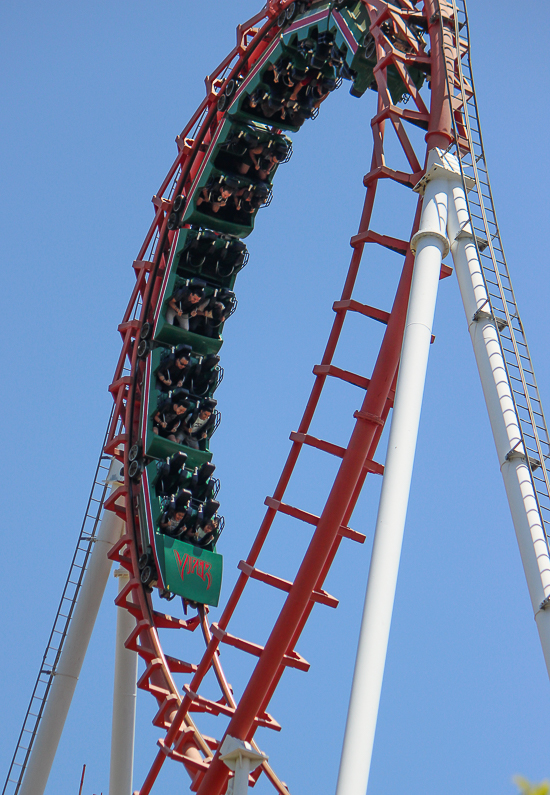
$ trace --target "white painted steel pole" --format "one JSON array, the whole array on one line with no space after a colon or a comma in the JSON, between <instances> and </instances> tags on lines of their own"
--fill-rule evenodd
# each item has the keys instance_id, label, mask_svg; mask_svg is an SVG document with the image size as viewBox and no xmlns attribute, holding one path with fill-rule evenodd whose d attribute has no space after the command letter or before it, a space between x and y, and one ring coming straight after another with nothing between
<instances>
[{"instance_id":1,"label":"white painted steel pole","mask_svg":"<svg viewBox=\"0 0 550 795\"><path fill-rule=\"evenodd\" d=\"M518 419L512 397L511 387L504 363L494 319L491 314L481 266L474 241L463 186L459 185L454 187L449 210L449 234L452 241L451 249L492 430L502 475L508 499L544 656L550 676L550 610L541 609L541 602L550 595L550 561L547 544L525 456Z\"/></svg>"},{"instance_id":2,"label":"white painted steel pole","mask_svg":"<svg viewBox=\"0 0 550 795\"><path fill-rule=\"evenodd\" d=\"M123 645L135 627L135 619L128 610L122 607L117 607L117 618L112 729L109 795L132 795L132 786L134 751L138 659L136 653ZM129 581L129 573L122 568L115 571L115 576L119 578L119 594Z\"/></svg>"},{"instance_id":3,"label":"white painted steel pole","mask_svg":"<svg viewBox=\"0 0 550 795\"><path fill-rule=\"evenodd\" d=\"M249 786L249 776L259 765L268 760L268 756L259 750L255 750L249 742L243 741L233 737L230 735L226 735L220 749L220 758L228 768L234 772L234 776L230 779L227 790L230 795L247 795Z\"/></svg>"},{"instance_id":4,"label":"white painted steel pole","mask_svg":"<svg viewBox=\"0 0 550 795\"><path fill-rule=\"evenodd\" d=\"M111 562L106 555L120 537L125 523L113 512L105 510L75 608L63 649L33 747L19 795L43 795L75 689L111 569Z\"/></svg>"},{"instance_id":5,"label":"white painted steel pole","mask_svg":"<svg viewBox=\"0 0 550 795\"><path fill-rule=\"evenodd\" d=\"M459 165L435 148L429 152L422 214L418 233L412 238L411 247L416 255L398 379L366 595L337 787L337 795L365 795L367 787L401 551L432 329L442 258L448 253L449 245L446 233L449 186L460 178Z\"/></svg>"}]
</instances>

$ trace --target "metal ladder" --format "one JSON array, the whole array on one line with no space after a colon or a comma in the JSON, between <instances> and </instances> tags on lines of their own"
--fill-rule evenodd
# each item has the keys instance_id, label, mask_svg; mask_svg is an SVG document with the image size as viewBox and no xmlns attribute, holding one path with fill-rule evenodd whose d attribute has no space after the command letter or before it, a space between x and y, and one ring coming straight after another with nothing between
<instances>
[{"instance_id":1,"label":"metal ladder","mask_svg":"<svg viewBox=\"0 0 550 795\"><path fill-rule=\"evenodd\" d=\"M475 185L466 193L471 222L490 304L486 310L494 319L518 417L533 486L548 544L550 515L550 482L546 464L550 453L549 435L525 334L516 301L504 253L495 211L483 144L470 59L469 28L465 0L449 0L448 6L452 6L454 22L454 44L463 55L456 58L458 70L455 76L446 74L452 106L462 110L462 118L467 134L467 142L459 133L456 116L452 113L455 136L454 150L460 164L463 178L470 178ZM444 29L444 21L441 15L441 24Z\"/></svg>"},{"instance_id":2,"label":"metal ladder","mask_svg":"<svg viewBox=\"0 0 550 795\"><path fill-rule=\"evenodd\" d=\"M109 487L105 482L109 471L111 456L105 455L103 451L106 441L105 437L101 450L85 514L67 578L52 629L43 658L2 792L2 795L16 795L19 791L60 657L76 603L96 537L96 533L103 511L103 506Z\"/></svg>"}]
</instances>

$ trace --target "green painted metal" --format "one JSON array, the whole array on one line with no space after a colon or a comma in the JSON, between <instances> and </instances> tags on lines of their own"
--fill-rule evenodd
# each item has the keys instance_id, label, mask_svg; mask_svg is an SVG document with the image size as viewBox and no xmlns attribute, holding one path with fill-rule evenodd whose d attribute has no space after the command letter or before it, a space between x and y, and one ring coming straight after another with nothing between
<instances>
[{"instance_id":1,"label":"green painted metal","mask_svg":"<svg viewBox=\"0 0 550 795\"><path fill-rule=\"evenodd\" d=\"M162 503L164 498L157 496L156 485L158 475L157 468L157 461L153 461L146 465L149 484L151 488L150 491L150 502L153 526L158 529L156 531L159 535L163 535L158 531L159 521L163 512ZM191 475L195 466L188 457L185 468ZM208 546L209 551L216 551L216 546L214 542Z\"/></svg>"},{"instance_id":2,"label":"green painted metal","mask_svg":"<svg viewBox=\"0 0 550 795\"><path fill-rule=\"evenodd\" d=\"M186 245L192 238L196 238L202 231L210 231L184 228L180 230L179 234L174 258L176 275L186 279L199 278L229 289L233 289L238 272L238 270L229 276L219 276L206 262L203 266L196 268L189 267L184 261ZM228 236L220 235L215 243L215 249L218 253L232 238Z\"/></svg>"},{"instance_id":3,"label":"green painted metal","mask_svg":"<svg viewBox=\"0 0 550 795\"><path fill-rule=\"evenodd\" d=\"M157 532L157 555L160 565L164 567L163 578L168 590L191 601L212 606L218 606L221 587L223 570L223 559L221 555L186 543Z\"/></svg>"},{"instance_id":4,"label":"green painted metal","mask_svg":"<svg viewBox=\"0 0 550 795\"><path fill-rule=\"evenodd\" d=\"M216 353L220 350L224 340L221 337L217 339L206 337L183 329L165 322L164 311L159 319L158 329L155 334L155 340L163 343L169 346L176 346L180 344L190 344L194 350L203 354Z\"/></svg>"},{"instance_id":5,"label":"green painted metal","mask_svg":"<svg viewBox=\"0 0 550 795\"><path fill-rule=\"evenodd\" d=\"M226 219L221 218L215 214L210 214L202 211L196 207L196 198L206 185L210 176L218 176L222 173L213 169L208 169L209 175L207 179L201 180L200 184L196 191L193 199L183 216L182 223L195 225L214 230L241 238L248 236L253 231L254 225L254 215L250 215L250 223L235 223ZM240 187L245 187L251 184L251 181L244 178L239 178Z\"/></svg>"},{"instance_id":6,"label":"green painted metal","mask_svg":"<svg viewBox=\"0 0 550 795\"><path fill-rule=\"evenodd\" d=\"M145 453L149 456L155 458L165 458L181 451L187 453L188 457L189 466L200 466L204 463L210 461L212 457L212 452L208 450L203 451L194 449L177 443L153 433L152 428L152 423L149 419L147 426Z\"/></svg>"},{"instance_id":7,"label":"green painted metal","mask_svg":"<svg viewBox=\"0 0 550 795\"><path fill-rule=\"evenodd\" d=\"M263 69L253 77L247 85L247 90L239 100L236 107L232 106L230 116L233 121L252 122L257 125L267 125L270 123L259 113L255 113L250 109L246 109L243 107L248 96L253 93L256 89L262 86L267 89L269 87L262 81ZM286 54L286 48L281 41L270 56L269 63L274 63L282 56ZM277 129L297 132L301 127L294 125L287 121L277 121ZM268 66L267 62L264 69Z\"/></svg>"},{"instance_id":8,"label":"green painted metal","mask_svg":"<svg viewBox=\"0 0 550 795\"><path fill-rule=\"evenodd\" d=\"M220 154L222 145L235 128L235 123L232 117L228 116L222 127L213 152L200 178L199 183L195 190L191 200L182 217L181 224L197 226L214 230L237 237L246 237L251 233L254 227L254 220L256 213L250 215L250 219L246 219L246 223L241 221L235 222L223 217L223 212L219 214L201 209L202 205L197 206L197 199L210 180L219 177L228 176L228 173L221 170L215 165L217 159ZM232 173L230 176L238 181L239 187L244 188L254 184L254 181L242 175Z\"/></svg>"},{"instance_id":9,"label":"green painted metal","mask_svg":"<svg viewBox=\"0 0 550 795\"><path fill-rule=\"evenodd\" d=\"M370 25L370 20L367 10L360 0L348 4L346 8L341 8L340 12L353 35L360 46L349 65L357 74L350 93L359 98L368 89L376 85L374 70L377 61L375 46L369 31ZM408 96L404 83L394 66L390 65L387 70L387 81L392 100L396 104ZM407 69L412 81L418 89L423 85L426 76L418 69L408 65Z\"/></svg>"},{"instance_id":10,"label":"green painted metal","mask_svg":"<svg viewBox=\"0 0 550 795\"><path fill-rule=\"evenodd\" d=\"M156 496L155 483L157 476L156 462L152 462L147 465L148 480L150 485L150 501L156 557L163 583L167 590L196 603L217 606L221 588L223 568L223 557L213 549L204 549L172 538L158 531L158 525L162 510L161 499ZM144 539L144 548L149 547L149 541ZM193 465L188 458L187 463L192 469Z\"/></svg>"},{"instance_id":11,"label":"green painted metal","mask_svg":"<svg viewBox=\"0 0 550 795\"><path fill-rule=\"evenodd\" d=\"M152 377L150 386L149 409L147 418L142 418L142 422L145 422L145 454L154 458L166 458L180 451L187 453L188 457L188 467L193 468L211 460L212 454L208 449L209 438L206 442L206 450L196 450L164 438L153 432L152 416L156 413L159 399L162 393L155 386L156 379L154 374L161 361L162 349L156 349L151 352ZM189 337L204 339L198 335L187 333Z\"/></svg>"},{"instance_id":12,"label":"green painted metal","mask_svg":"<svg viewBox=\"0 0 550 795\"><path fill-rule=\"evenodd\" d=\"M206 295L218 288L233 289L240 264L230 273L218 270L216 253L235 243L235 239L246 237L254 228L255 212L243 223L223 218L223 208L217 213L205 211L205 204L197 205L197 200L205 186L218 178L233 177L240 187L258 184L257 174L250 170L243 174L238 166L242 153L230 143L238 133L250 132L250 125L263 143L269 139L285 137L281 130L297 131L300 127L281 120L274 122L245 106L250 95L259 88L270 90L266 69L282 57L288 57L297 69L306 70L308 62L297 46L306 39L317 39L321 33L330 31L346 65L355 73L351 93L358 97L369 88L376 88L374 73L376 54L367 11L359 0L316 3L309 16L330 7L339 11L358 44L357 53L352 51L330 12L321 20L313 21L282 35L269 60L247 85L246 90L230 107L212 152L200 175L197 186L181 219L173 262L164 293L163 304L153 336L157 345L174 346L182 343L191 345L194 356L218 353L223 341L221 335L215 340L166 323L167 305L177 286L187 280L199 277L208 284ZM193 602L217 606L221 587L223 561L213 545L211 549L197 547L160 532L159 521L164 503L155 490L157 461L147 463L151 513L148 539L144 539L144 547L153 543L159 573L167 590ZM151 380L147 416L142 416L145 455L153 459L167 458L180 451L187 453L186 469L192 469L212 460L208 439L203 450L195 450L163 438L153 432L152 417L156 414L160 392L156 389L155 374L165 347L151 352ZM387 68L388 87L394 103L402 101L407 95L404 84L394 67ZM419 89L426 76L420 71L408 66L411 79ZM205 247L193 249L197 256L187 258L187 246L202 238ZM334 67L327 62L319 71L327 78L336 78ZM276 168L263 180L271 185Z\"/></svg>"},{"instance_id":13,"label":"green painted metal","mask_svg":"<svg viewBox=\"0 0 550 795\"><path fill-rule=\"evenodd\" d=\"M204 355L218 353L223 343L221 333L223 329L223 323L220 327L220 336L216 339L197 334L166 322L166 311L168 307L168 303L176 288L184 281L178 274L176 268L172 268L167 282L164 301L154 333L154 340L169 346L176 346L180 344L190 344L193 350ZM211 294L214 288L204 294ZM194 277L202 275L195 272Z\"/></svg>"}]
</instances>

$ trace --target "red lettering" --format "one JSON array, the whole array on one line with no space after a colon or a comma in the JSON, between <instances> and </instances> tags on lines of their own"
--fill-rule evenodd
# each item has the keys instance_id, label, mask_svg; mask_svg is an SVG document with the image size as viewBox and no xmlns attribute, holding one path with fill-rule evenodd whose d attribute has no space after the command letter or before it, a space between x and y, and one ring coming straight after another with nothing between
<instances>
[{"instance_id":1,"label":"red lettering","mask_svg":"<svg viewBox=\"0 0 550 795\"><path fill-rule=\"evenodd\" d=\"M204 575L205 573L208 582L207 589L207 590L210 588L212 580L211 579L210 568L211 570L211 564L205 562L204 571Z\"/></svg>"},{"instance_id":2,"label":"red lettering","mask_svg":"<svg viewBox=\"0 0 550 795\"><path fill-rule=\"evenodd\" d=\"M202 573L202 561L196 558L190 558L189 567L189 573L195 573L202 579L204 579Z\"/></svg>"},{"instance_id":3,"label":"red lettering","mask_svg":"<svg viewBox=\"0 0 550 795\"><path fill-rule=\"evenodd\" d=\"M189 557L190 557L188 553L186 553L183 562L177 550L173 550L180 573L181 579L184 580L184 574L186 563L189 571Z\"/></svg>"},{"instance_id":4,"label":"red lettering","mask_svg":"<svg viewBox=\"0 0 550 795\"><path fill-rule=\"evenodd\" d=\"M184 578L184 573L191 574L195 573L200 579L207 582L207 591L211 586L212 582L211 573L211 564L191 556L187 552L182 560L178 551L174 549L174 553L182 581Z\"/></svg>"}]
</instances>

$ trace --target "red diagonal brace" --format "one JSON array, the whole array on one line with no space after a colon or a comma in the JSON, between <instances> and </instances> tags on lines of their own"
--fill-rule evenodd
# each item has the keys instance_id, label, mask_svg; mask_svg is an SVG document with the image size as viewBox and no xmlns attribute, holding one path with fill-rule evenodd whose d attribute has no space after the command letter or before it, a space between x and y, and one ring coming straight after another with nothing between
<instances>
[{"instance_id":1,"label":"red diagonal brace","mask_svg":"<svg viewBox=\"0 0 550 795\"><path fill-rule=\"evenodd\" d=\"M310 446L338 457L343 458L346 451L344 448L309 435L293 432L289 435L291 440L297 442ZM372 460L368 459L364 462L364 470L368 473L384 475L384 466Z\"/></svg>"},{"instance_id":2,"label":"red diagonal brace","mask_svg":"<svg viewBox=\"0 0 550 795\"><path fill-rule=\"evenodd\" d=\"M269 507L286 515L291 516L312 525L317 525L319 518L318 516L286 504L271 497L266 497L264 504ZM339 529L339 535L359 541L361 539L362 544L366 537L348 527L341 526Z\"/></svg>"},{"instance_id":3,"label":"red diagonal brace","mask_svg":"<svg viewBox=\"0 0 550 795\"><path fill-rule=\"evenodd\" d=\"M107 554L107 557L111 560L119 563L130 571L132 569L127 567L129 563L131 566L131 558L127 555L122 554L121 551L125 546L130 544L132 539L128 534L124 534L111 548Z\"/></svg>"},{"instance_id":4,"label":"red diagonal brace","mask_svg":"<svg viewBox=\"0 0 550 795\"><path fill-rule=\"evenodd\" d=\"M326 375L338 378L361 388L367 389L370 383L370 379L341 369L331 364L332 365L315 365L313 369L313 374L321 376L326 376ZM387 401L392 408L395 397L395 392L392 388L389 392L388 400Z\"/></svg>"},{"instance_id":5,"label":"red diagonal brace","mask_svg":"<svg viewBox=\"0 0 550 795\"><path fill-rule=\"evenodd\" d=\"M255 656L260 657L263 651L263 646L245 640L232 635L219 628L216 624L212 624L212 633L217 639L226 644ZM283 657L282 664L306 672L310 669L310 665L297 651L289 651Z\"/></svg>"},{"instance_id":6,"label":"red diagonal brace","mask_svg":"<svg viewBox=\"0 0 550 795\"><path fill-rule=\"evenodd\" d=\"M313 368L313 374L320 376L330 376L339 378L347 382L364 389L367 389L371 379L340 369L333 365L315 365Z\"/></svg>"},{"instance_id":7,"label":"red diagonal brace","mask_svg":"<svg viewBox=\"0 0 550 795\"><path fill-rule=\"evenodd\" d=\"M150 272L155 262L150 261L138 260L133 261L133 268L137 271L143 270L147 272ZM139 327L139 321L137 321L138 325Z\"/></svg>"},{"instance_id":8,"label":"red diagonal brace","mask_svg":"<svg viewBox=\"0 0 550 795\"><path fill-rule=\"evenodd\" d=\"M172 203L170 200L154 195L151 200L154 205L158 208L162 208L161 207L167 211L172 207Z\"/></svg>"},{"instance_id":9,"label":"red diagonal brace","mask_svg":"<svg viewBox=\"0 0 550 795\"><path fill-rule=\"evenodd\" d=\"M128 434L124 433L123 434L119 434L111 439L105 446L104 451L107 455L112 455L122 461L123 457L119 452L117 455L117 448L122 446L126 443L128 438Z\"/></svg>"},{"instance_id":10,"label":"red diagonal brace","mask_svg":"<svg viewBox=\"0 0 550 795\"><path fill-rule=\"evenodd\" d=\"M206 772L209 766L207 762L199 762L197 759L189 757L174 750L168 747L162 738L157 741L157 745L161 748L162 752L174 760L182 762L186 767L188 766L197 772ZM190 728L189 740L191 740L195 732Z\"/></svg>"},{"instance_id":11,"label":"red diagonal brace","mask_svg":"<svg viewBox=\"0 0 550 795\"><path fill-rule=\"evenodd\" d=\"M162 698L163 701L169 693L167 689L151 683L150 679L156 671L163 671L164 666L162 660L159 658L152 658L149 662L144 673L137 682L137 687L151 693L158 698Z\"/></svg>"},{"instance_id":12,"label":"red diagonal brace","mask_svg":"<svg viewBox=\"0 0 550 795\"><path fill-rule=\"evenodd\" d=\"M386 166L378 166L373 169L364 177L363 182L366 188L373 182L381 178L388 178L407 186L412 189L418 182L423 175L423 171L412 173L413 174L392 169Z\"/></svg>"},{"instance_id":13,"label":"red diagonal brace","mask_svg":"<svg viewBox=\"0 0 550 795\"><path fill-rule=\"evenodd\" d=\"M193 631L200 625L201 620L199 615L195 616L189 620L179 619L166 614L154 611L153 615L155 627L161 629L185 629Z\"/></svg>"},{"instance_id":14,"label":"red diagonal brace","mask_svg":"<svg viewBox=\"0 0 550 795\"><path fill-rule=\"evenodd\" d=\"M171 724L170 715L176 711L179 705L179 698L174 694L169 694L162 703L152 722L156 727L168 730Z\"/></svg>"},{"instance_id":15,"label":"red diagonal brace","mask_svg":"<svg viewBox=\"0 0 550 795\"><path fill-rule=\"evenodd\" d=\"M154 651L145 646L138 644L138 640L141 634L149 632L150 626L149 621L143 619L138 621L125 643L125 647L137 653L148 662L154 659L155 655Z\"/></svg>"},{"instance_id":16,"label":"red diagonal brace","mask_svg":"<svg viewBox=\"0 0 550 795\"><path fill-rule=\"evenodd\" d=\"M194 673L197 669L197 665L190 663L184 661L177 658L172 657L166 654L165 657L169 670L173 673Z\"/></svg>"},{"instance_id":17,"label":"red diagonal brace","mask_svg":"<svg viewBox=\"0 0 550 795\"><path fill-rule=\"evenodd\" d=\"M115 599L115 603L118 607L122 607L128 610L136 619L140 619L143 614L140 606L137 602L133 602L128 599L128 597L136 588L140 587L138 580L130 578L128 582L124 587L117 595Z\"/></svg>"},{"instance_id":18,"label":"red diagonal brace","mask_svg":"<svg viewBox=\"0 0 550 795\"><path fill-rule=\"evenodd\" d=\"M235 709L219 702L213 701L193 692L187 684L184 684L183 689L192 702L194 706L190 711L204 712L210 714L217 715L222 714L228 716L233 716ZM253 720L260 726L270 728L276 731L280 731L282 727L269 713L265 712Z\"/></svg>"},{"instance_id":19,"label":"red diagonal brace","mask_svg":"<svg viewBox=\"0 0 550 795\"><path fill-rule=\"evenodd\" d=\"M382 323L387 324L391 313L363 304L351 299L334 302L333 309L335 312L344 311L353 311L376 320Z\"/></svg>"},{"instance_id":20,"label":"red diagonal brace","mask_svg":"<svg viewBox=\"0 0 550 795\"><path fill-rule=\"evenodd\" d=\"M375 243L395 252L405 255L407 252L409 247L409 243L403 240L379 234L369 229L366 232L360 233L352 237L350 241L350 244L354 249L365 243Z\"/></svg>"},{"instance_id":21,"label":"red diagonal brace","mask_svg":"<svg viewBox=\"0 0 550 795\"><path fill-rule=\"evenodd\" d=\"M406 241L388 236L379 234L371 230L366 231L354 236L350 239L350 244L354 249L365 243L375 243L395 252L404 255L407 253L410 244ZM453 274L453 269L442 262L440 274L440 279L446 278Z\"/></svg>"},{"instance_id":22,"label":"red diagonal brace","mask_svg":"<svg viewBox=\"0 0 550 795\"><path fill-rule=\"evenodd\" d=\"M126 519L126 511L125 506L116 505L117 500L122 497L126 497L127 491L124 485L121 485L111 493L104 503L104 509L115 512L118 516L124 520Z\"/></svg>"},{"instance_id":23,"label":"red diagonal brace","mask_svg":"<svg viewBox=\"0 0 550 795\"><path fill-rule=\"evenodd\" d=\"M241 560L237 568L251 578L272 586L288 593L292 586L292 582L283 579L260 570L252 566ZM334 608L338 606L340 601L323 590L314 590L312 594L312 601Z\"/></svg>"},{"instance_id":24,"label":"red diagonal brace","mask_svg":"<svg viewBox=\"0 0 550 795\"><path fill-rule=\"evenodd\" d=\"M137 319L131 319L133 320L123 322L118 326L118 330L121 334L123 338L128 330L138 332L140 328L140 321ZM135 336L134 334L129 336Z\"/></svg>"},{"instance_id":25,"label":"red diagonal brace","mask_svg":"<svg viewBox=\"0 0 550 795\"><path fill-rule=\"evenodd\" d=\"M132 382L132 378L129 376L125 376L118 379L109 386L109 391L112 393L116 392L122 385L126 387L130 386Z\"/></svg>"},{"instance_id":26,"label":"red diagonal brace","mask_svg":"<svg viewBox=\"0 0 550 795\"><path fill-rule=\"evenodd\" d=\"M328 453L342 459L345 452L345 448L339 446L314 437L310 435L296 432L291 432L290 437L292 441L307 445Z\"/></svg>"}]
</instances>

